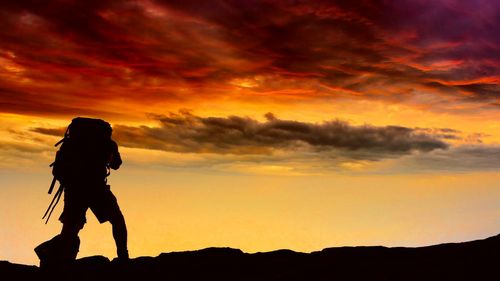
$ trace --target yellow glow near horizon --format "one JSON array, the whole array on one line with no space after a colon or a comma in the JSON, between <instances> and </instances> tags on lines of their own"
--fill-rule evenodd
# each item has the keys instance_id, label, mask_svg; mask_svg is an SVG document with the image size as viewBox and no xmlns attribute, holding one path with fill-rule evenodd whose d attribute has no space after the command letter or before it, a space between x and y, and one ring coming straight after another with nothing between
<instances>
[{"instance_id":1,"label":"yellow glow near horizon","mask_svg":"<svg viewBox=\"0 0 500 281\"><path fill-rule=\"evenodd\" d=\"M496 184L500 178L499 173L414 176L370 176L364 177L335 175L315 177L295 177L291 180L283 176L245 176L206 174L197 172L139 171L132 168L126 168L112 175L110 182L127 219L131 256L155 256L162 252L199 249L213 246L241 248L245 252L268 251L285 248L306 252L316 251L326 247L354 245L418 246L446 242L472 240L495 234L499 227L497 218L500 213L496 199L500 194ZM3 230L1 239L2 259L31 264L37 263L32 247L60 231L60 223L56 221L62 206L55 213L49 225L45 226L39 217L50 198L44 195L49 176L45 175L30 180L14 179L1 194L5 201L0 226ZM81 234L82 243L80 256L100 254L111 258L115 256L110 224L100 225L89 211L88 223Z\"/></svg>"}]
</instances>

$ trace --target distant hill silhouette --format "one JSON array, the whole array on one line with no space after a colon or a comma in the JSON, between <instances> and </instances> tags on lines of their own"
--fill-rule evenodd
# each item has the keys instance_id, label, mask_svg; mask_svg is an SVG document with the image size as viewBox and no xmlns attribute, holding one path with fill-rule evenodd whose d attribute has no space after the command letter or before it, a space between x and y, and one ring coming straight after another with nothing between
<instances>
[{"instance_id":1,"label":"distant hill silhouette","mask_svg":"<svg viewBox=\"0 0 500 281\"><path fill-rule=\"evenodd\" d=\"M55 272L45 272L37 267L10 263L6 261L0 261L0 279L5 280L138 280L144 281L151 280L286 280L421 280L500 280L500 234L486 239L460 243L451 243L415 248L396 247L392 248L375 246L329 248L308 254L287 250L250 254L244 253L240 250L229 248L211 248L195 251L163 253L156 257L140 257L132 259L127 263L109 260L101 256L86 257L77 260L71 268L62 268Z\"/></svg>"}]
</instances>

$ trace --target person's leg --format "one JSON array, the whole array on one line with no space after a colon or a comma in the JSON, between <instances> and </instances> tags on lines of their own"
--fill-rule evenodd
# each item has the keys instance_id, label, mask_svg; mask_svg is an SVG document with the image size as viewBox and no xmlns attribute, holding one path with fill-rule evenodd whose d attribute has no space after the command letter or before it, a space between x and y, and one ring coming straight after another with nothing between
<instances>
[{"instance_id":1,"label":"person's leg","mask_svg":"<svg viewBox=\"0 0 500 281\"><path fill-rule=\"evenodd\" d=\"M129 259L127 244L127 230L125 221L124 217L121 212L111 218L110 222L112 225L112 231L116 246L118 258L123 259Z\"/></svg>"},{"instance_id":2,"label":"person's leg","mask_svg":"<svg viewBox=\"0 0 500 281\"><path fill-rule=\"evenodd\" d=\"M112 224L112 232L115 242L119 259L129 259L127 244L127 229L124 217L118 205L116 198L111 191L107 185L93 201L90 208L96 216L100 223L108 221Z\"/></svg>"},{"instance_id":3,"label":"person's leg","mask_svg":"<svg viewBox=\"0 0 500 281\"><path fill-rule=\"evenodd\" d=\"M69 223L63 223L63 225L60 235L66 237L71 237L78 236L79 231L82 229L82 225L80 225Z\"/></svg>"},{"instance_id":4,"label":"person's leg","mask_svg":"<svg viewBox=\"0 0 500 281\"><path fill-rule=\"evenodd\" d=\"M80 240L78 235L79 231L83 228L83 224L63 223L63 226L60 235L62 247L66 253L64 254L68 259L72 260L76 259L77 255L79 251Z\"/></svg>"},{"instance_id":5,"label":"person's leg","mask_svg":"<svg viewBox=\"0 0 500 281\"><path fill-rule=\"evenodd\" d=\"M68 259L75 260L79 250L80 240L78 236L79 232L83 227L86 221L85 215L88 207L85 196L79 193L65 191L64 204L64 209L59 219L63 225L60 234L58 235L62 248L61 254Z\"/></svg>"}]
</instances>

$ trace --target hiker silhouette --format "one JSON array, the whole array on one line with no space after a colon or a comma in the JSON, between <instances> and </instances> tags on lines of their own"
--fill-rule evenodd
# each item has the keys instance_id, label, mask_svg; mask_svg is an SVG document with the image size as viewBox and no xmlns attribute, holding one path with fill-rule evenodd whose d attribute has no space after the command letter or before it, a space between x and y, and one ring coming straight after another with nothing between
<instances>
[{"instance_id":1,"label":"hiker silhouette","mask_svg":"<svg viewBox=\"0 0 500 281\"><path fill-rule=\"evenodd\" d=\"M71 262L76 259L80 243L78 235L86 222L86 213L89 208L101 223L108 222L112 223L112 233L116 244L118 260L129 260L127 245L127 230L124 217L115 197L107 183L107 177L110 173L110 169L118 170L122 163L117 143L111 137L112 129L109 123L100 119L77 117L72 120L63 138L56 146L62 144L56 154L55 161L51 165L54 178L48 193L51 193L56 180L61 184L43 218L50 214L64 192L64 209L59 219L63 225L60 234L36 247L35 251L39 258L41 267L49 267Z\"/></svg>"}]
</instances>

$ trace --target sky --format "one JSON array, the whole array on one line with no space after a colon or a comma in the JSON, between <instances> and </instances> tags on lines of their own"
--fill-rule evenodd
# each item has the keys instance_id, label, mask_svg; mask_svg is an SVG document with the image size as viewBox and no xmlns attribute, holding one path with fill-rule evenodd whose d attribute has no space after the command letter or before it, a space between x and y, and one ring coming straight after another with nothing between
<instances>
[{"instance_id":1,"label":"sky","mask_svg":"<svg viewBox=\"0 0 500 281\"><path fill-rule=\"evenodd\" d=\"M498 234L500 227L500 168L500 2L483 0L383 1L179 1L141 0L39 1L0 1L0 260L31 264L39 263L32 248L60 232L61 203L47 225L40 219L51 198L46 192L51 180L50 165L58 148L54 147L73 117L81 116L104 119L113 125L113 137L119 145L124 164L108 178L128 223L130 256L155 256L162 252L193 250L209 247L233 247L248 252L270 251L283 248L306 252L347 245L417 246L479 239ZM100 225L90 211L87 224L81 233L80 257L101 254L113 259L115 253L110 224Z\"/></svg>"}]
</instances>

